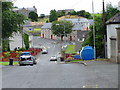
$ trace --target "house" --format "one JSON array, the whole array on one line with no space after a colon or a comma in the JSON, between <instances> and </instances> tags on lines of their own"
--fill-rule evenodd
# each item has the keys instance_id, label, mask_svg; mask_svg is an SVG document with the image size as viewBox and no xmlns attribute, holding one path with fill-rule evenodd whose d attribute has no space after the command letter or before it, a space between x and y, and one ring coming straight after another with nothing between
<instances>
[{"instance_id":1,"label":"house","mask_svg":"<svg viewBox=\"0 0 120 90\"><path fill-rule=\"evenodd\" d=\"M81 17L83 18L77 18L67 19L63 19L61 20L66 20L72 22L74 26L73 25L72 32L72 33L68 35L66 36L68 37L64 37L64 40L68 40L73 41L71 40L76 41L84 41L86 39L87 35L90 30L89 28L90 24L92 24L88 19ZM44 24L41 28L42 29L41 32L41 37L45 38L54 39L60 40L60 37L58 37L52 34L51 28L52 24L53 23L48 23Z\"/></svg>"},{"instance_id":2,"label":"house","mask_svg":"<svg viewBox=\"0 0 120 90\"><path fill-rule=\"evenodd\" d=\"M25 7L21 8L13 8L13 11L17 13L22 14L28 17L30 12L35 11L33 12L37 13L37 10L35 6L31 7L33 8L23 8Z\"/></svg>"},{"instance_id":3,"label":"house","mask_svg":"<svg viewBox=\"0 0 120 90\"><path fill-rule=\"evenodd\" d=\"M44 24L41 28L42 29L41 32L41 37L49 39L53 39L60 40L60 37L57 37L55 34L54 36L51 30L52 24L53 23L48 23ZM75 40L73 41L78 40L77 34L79 30L80 32L82 29L80 24L75 24L72 29L72 33L68 35L67 36L67 37L62 38L65 40Z\"/></svg>"},{"instance_id":4,"label":"house","mask_svg":"<svg viewBox=\"0 0 120 90\"><path fill-rule=\"evenodd\" d=\"M111 61L116 63L120 63L120 12L118 13L106 22L107 26L107 56L110 60L111 58Z\"/></svg>"}]
</instances>

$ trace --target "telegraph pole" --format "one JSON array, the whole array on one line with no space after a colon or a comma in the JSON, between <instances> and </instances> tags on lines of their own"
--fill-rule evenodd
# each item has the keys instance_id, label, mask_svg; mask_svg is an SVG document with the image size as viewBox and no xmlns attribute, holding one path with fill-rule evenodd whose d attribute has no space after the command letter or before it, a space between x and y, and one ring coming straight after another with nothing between
<instances>
[{"instance_id":1,"label":"telegraph pole","mask_svg":"<svg viewBox=\"0 0 120 90\"><path fill-rule=\"evenodd\" d=\"M106 48L107 36L106 27L105 20L106 22L105 17L105 9L104 0L102 0L102 5L103 5L102 9L103 7L102 12L103 10L102 15L103 24L104 36L104 58L106 58Z\"/></svg>"}]
</instances>

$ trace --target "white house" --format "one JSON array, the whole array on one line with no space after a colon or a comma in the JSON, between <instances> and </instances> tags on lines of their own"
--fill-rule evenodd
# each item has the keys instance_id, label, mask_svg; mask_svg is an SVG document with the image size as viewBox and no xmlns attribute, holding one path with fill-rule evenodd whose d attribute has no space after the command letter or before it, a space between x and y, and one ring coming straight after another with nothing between
<instances>
[{"instance_id":1,"label":"white house","mask_svg":"<svg viewBox=\"0 0 120 90\"><path fill-rule=\"evenodd\" d=\"M19 32L15 33L13 33L13 35L11 36L14 36L9 38L10 42L9 45L10 43L10 50L14 50L17 46L18 47L22 48L22 34Z\"/></svg>"},{"instance_id":2,"label":"white house","mask_svg":"<svg viewBox=\"0 0 120 90\"><path fill-rule=\"evenodd\" d=\"M110 60L111 59L112 62L116 62L116 63L120 62L120 60L118 58L120 54L120 49L117 47L120 47L120 43L118 43L120 39L119 34L120 36L120 32L118 31L120 27L120 12L116 14L116 15L106 22L107 26L107 56Z\"/></svg>"}]
</instances>

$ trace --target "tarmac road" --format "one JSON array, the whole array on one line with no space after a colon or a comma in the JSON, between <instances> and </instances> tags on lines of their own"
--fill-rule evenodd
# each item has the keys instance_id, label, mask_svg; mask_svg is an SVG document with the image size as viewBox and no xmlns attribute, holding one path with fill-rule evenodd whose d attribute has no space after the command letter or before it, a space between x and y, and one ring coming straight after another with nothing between
<instances>
[{"instance_id":1,"label":"tarmac road","mask_svg":"<svg viewBox=\"0 0 120 90\"><path fill-rule=\"evenodd\" d=\"M37 45L41 43L43 45L48 49L48 54L41 54L38 56L37 63L38 61L37 65L31 66L17 66L19 65L11 66L3 66L2 71L2 87L5 88L83 88L87 87L94 88L118 88L118 65L105 61L95 61L87 62L87 66L85 66L82 64L77 63L67 64L58 64L55 62L50 62L49 58L53 55L57 55L57 54L60 50L60 43L56 44L53 42L57 42L59 41L48 40L35 37L34 38L35 40L34 45Z\"/></svg>"}]
</instances>

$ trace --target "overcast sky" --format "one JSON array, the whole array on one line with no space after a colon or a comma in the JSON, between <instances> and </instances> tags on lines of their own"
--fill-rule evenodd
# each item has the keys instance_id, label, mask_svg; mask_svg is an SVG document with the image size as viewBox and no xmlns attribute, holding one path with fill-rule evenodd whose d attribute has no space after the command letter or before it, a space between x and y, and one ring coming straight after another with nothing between
<instances>
[{"instance_id":1,"label":"overcast sky","mask_svg":"<svg viewBox=\"0 0 120 90\"><path fill-rule=\"evenodd\" d=\"M35 6L37 9L37 11L38 15L42 14L49 15L50 11L51 10L55 9L55 10L70 9L74 9L76 11L84 10L89 12L92 13L92 0L14 0L14 6L17 6L19 8L26 7L24 8L31 7ZM95 13L103 11L102 10L102 0L93 0L94 2L94 9ZM117 8L118 4L118 3L120 0L103 0L105 1L105 5L106 4L111 2L113 6L116 6Z\"/></svg>"}]
</instances>

